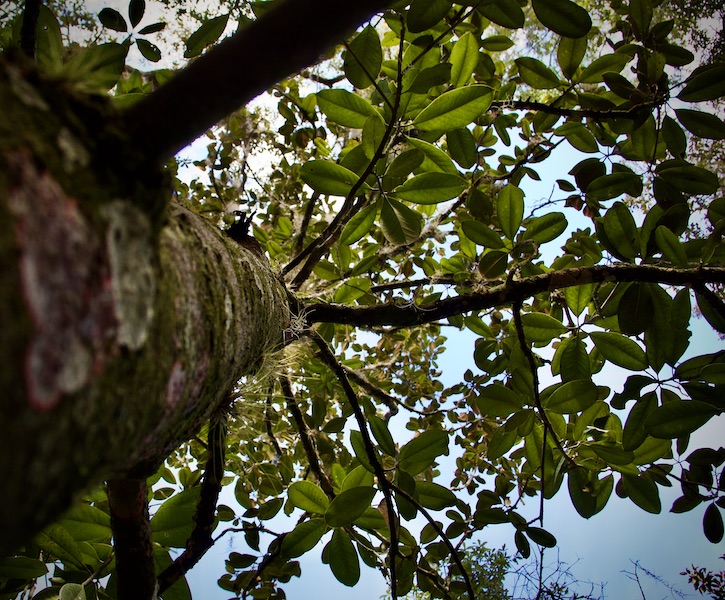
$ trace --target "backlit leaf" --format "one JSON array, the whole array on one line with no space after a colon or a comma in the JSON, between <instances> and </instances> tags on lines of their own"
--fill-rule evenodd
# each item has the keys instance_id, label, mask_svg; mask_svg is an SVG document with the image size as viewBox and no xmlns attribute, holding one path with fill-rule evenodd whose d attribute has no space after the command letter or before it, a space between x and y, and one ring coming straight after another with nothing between
<instances>
[{"instance_id":1,"label":"backlit leaf","mask_svg":"<svg viewBox=\"0 0 725 600\"><path fill-rule=\"evenodd\" d=\"M461 226L463 231L467 238L477 244L486 248L502 248L504 243L500 236L494 230L480 222L471 220L465 220Z\"/></svg>"},{"instance_id":2,"label":"backlit leaf","mask_svg":"<svg viewBox=\"0 0 725 600\"><path fill-rule=\"evenodd\" d=\"M599 83L603 81L603 75L606 73L619 73L631 59L629 56L621 53L615 53L602 56L594 60L591 64L584 68L577 78L580 83Z\"/></svg>"},{"instance_id":3,"label":"backlit leaf","mask_svg":"<svg viewBox=\"0 0 725 600\"><path fill-rule=\"evenodd\" d=\"M472 85L444 92L414 118L413 125L419 129L425 131L437 130L442 132L467 126L488 109L491 104L493 93L492 89L483 85Z\"/></svg>"},{"instance_id":4,"label":"backlit leaf","mask_svg":"<svg viewBox=\"0 0 725 600\"><path fill-rule=\"evenodd\" d=\"M448 435L445 431L439 430L429 430L422 433L404 445L399 452L399 466L413 476L417 475L429 467L438 456L444 455L448 455Z\"/></svg>"},{"instance_id":5,"label":"backlit leaf","mask_svg":"<svg viewBox=\"0 0 725 600\"><path fill-rule=\"evenodd\" d=\"M363 89L373 84L380 72L383 58L382 48L379 36L374 27L368 25L351 41L345 54L343 67L347 79L357 88Z\"/></svg>"},{"instance_id":6,"label":"backlit leaf","mask_svg":"<svg viewBox=\"0 0 725 600\"><path fill-rule=\"evenodd\" d=\"M697 72L688 79L687 83L677 97L681 100L689 102L695 102L715 100L725 95L725 65L721 64L717 64Z\"/></svg>"},{"instance_id":7,"label":"backlit leaf","mask_svg":"<svg viewBox=\"0 0 725 600\"><path fill-rule=\"evenodd\" d=\"M186 50L184 53L184 58L191 58L199 55L208 46L216 42L222 35L227 25L229 14L225 14L205 21L202 24L189 38L186 43Z\"/></svg>"},{"instance_id":8,"label":"backlit leaf","mask_svg":"<svg viewBox=\"0 0 725 600\"><path fill-rule=\"evenodd\" d=\"M360 486L347 489L334 498L325 512L325 520L328 525L332 527L345 527L350 525L363 514L370 504L375 494L375 488L367 486Z\"/></svg>"},{"instance_id":9,"label":"backlit leaf","mask_svg":"<svg viewBox=\"0 0 725 600\"><path fill-rule=\"evenodd\" d=\"M316 94L318 107L329 119L343 126L358 129L362 129L370 116L378 116L377 112L371 104L363 98L344 89L330 89L321 91Z\"/></svg>"},{"instance_id":10,"label":"backlit leaf","mask_svg":"<svg viewBox=\"0 0 725 600\"><path fill-rule=\"evenodd\" d=\"M294 506L304 511L315 514L325 514L330 504L329 500L321 488L310 481L303 480L295 482L288 488L288 499Z\"/></svg>"},{"instance_id":11,"label":"backlit leaf","mask_svg":"<svg viewBox=\"0 0 725 600\"><path fill-rule=\"evenodd\" d=\"M598 389L591 380L574 380L563 384L556 389L543 403L546 410L559 414L565 414L581 412L594 404L597 400L599 392Z\"/></svg>"},{"instance_id":12,"label":"backlit leaf","mask_svg":"<svg viewBox=\"0 0 725 600\"><path fill-rule=\"evenodd\" d=\"M480 390L476 403L481 413L487 416L500 417L506 417L523 408L523 401L514 391L500 384L496 383L487 386Z\"/></svg>"},{"instance_id":13,"label":"backlit leaf","mask_svg":"<svg viewBox=\"0 0 725 600\"><path fill-rule=\"evenodd\" d=\"M500 226L506 236L510 239L514 239L523 219L524 205L524 194L521 189L511 184L508 184L499 191L496 202L497 213Z\"/></svg>"},{"instance_id":14,"label":"backlit leaf","mask_svg":"<svg viewBox=\"0 0 725 600\"><path fill-rule=\"evenodd\" d=\"M688 260L685 250L678 237L667 228L663 226L659 226L655 231L655 238L657 245L662 252L664 257L676 266L684 268L688 267Z\"/></svg>"},{"instance_id":15,"label":"backlit leaf","mask_svg":"<svg viewBox=\"0 0 725 600\"><path fill-rule=\"evenodd\" d=\"M566 230L568 224L566 218L562 212L551 212L531 220L527 225L522 237L523 240L531 239L541 244L554 240Z\"/></svg>"},{"instance_id":16,"label":"backlit leaf","mask_svg":"<svg viewBox=\"0 0 725 600\"><path fill-rule=\"evenodd\" d=\"M581 38L587 35L592 26L592 22L588 12L570 0L532 0L532 7L540 22L549 29L564 37L573 38Z\"/></svg>"},{"instance_id":17,"label":"backlit leaf","mask_svg":"<svg viewBox=\"0 0 725 600\"><path fill-rule=\"evenodd\" d=\"M703 138L718 140L725 138L725 123L717 115L688 109L676 109L675 112L678 120L688 131L697 136Z\"/></svg>"},{"instance_id":18,"label":"backlit leaf","mask_svg":"<svg viewBox=\"0 0 725 600\"><path fill-rule=\"evenodd\" d=\"M571 80L585 55L587 47L587 37L574 38L562 37L559 42L557 49L557 61L565 77Z\"/></svg>"},{"instance_id":19,"label":"backlit leaf","mask_svg":"<svg viewBox=\"0 0 725 600\"><path fill-rule=\"evenodd\" d=\"M301 523L296 526L294 530L287 534L283 539L281 552L284 557L289 558L294 558L302 555L314 548L328 529L324 520L320 518L316 518Z\"/></svg>"},{"instance_id":20,"label":"backlit leaf","mask_svg":"<svg viewBox=\"0 0 725 600\"><path fill-rule=\"evenodd\" d=\"M381 209L380 222L381 229L386 239L393 244L398 245L403 245L414 242L419 236L421 232L421 219L420 215L401 202L393 198L383 198Z\"/></svg>"},{"instance_id":21,"label":"backlit leaf","mask_svg":"<svg viewBox=\"0 0 725 600\"><path fill-rule=\"evenodd\" d=\"M478 10L487 18L498 25L510 29L517 29L523 27L525 20L525 16L522 9L515 0L489 0L479 5Z\"/></svg>"},{"instance_id":22,"label":"backlit leaf","mask_svg":"<svg viewBox=\"0 0 725 600\"><path fill-rule=\"evenodd\" d=\"M323 160L312 160L305 163L300 169L300 175L303 181L313 189L319 193L345 197L351 192L353 186L358 182L359 178L357 174L350 170L338 164ZM361 193L369 190L369 186L364 182L360 188Z\"/></svg>"},{"instance_id":23,"label":"backlit leaf","mask_svg":"<svg viewBox=\"0 0 725 600\"><path fill-rule=\"evenodd\" d=\"M424 173L413 177L397 188L393 192L397 198L418 204L434 204L458 197L466 188L468 184L465 180L458 176L444 173Z\"/></svg>"},{"instance_id":24,"label":"backlit leaf","mask_svg":"<svg viewBox=\"0 0 725 600\"><path fill-rule=\"evenodd\" d=\"M619 366L634 371L643 370L647 368L648 364L644 350L633 340L618 333L610 332L590 332L590 336L597 349L602 355L606 359Z\"/></svg>"},{"instance_id":25,"label":"backlit leaf","mask_svg":"<svg viewBox=\"0 0 725 600\"><path fill-rule=\"evenodd\" d=\"M544 313L528 313L521 316L525 337L527 342L543 342L547 343L566 332L567 328L559 320Z\"/></svg>"},{"instance_id":26,"label":"backlit leaf","mask_svg":"<svg viewBox=\"0 0 725 600\"><path fill-rule=\"evenodd\" d=\"M650 513L657 514L661 513L661 503L657 486L650 478L640 475L630 475L625 473L622 476L624 486L629 497L637 506Z\"/></svg>"},{"instance_id":27,"label":"backlit leaf","mask_svg":"<svg viewBox=\"0 0 725 600\"><path fill-rule=\"evenodd\" d=\"M200 487L192 487L172 496L161 505L151 519L152 539L166 547L184 548L190 536L194 525L194 519L200 491Z\"/></svg>"},{"instance_id":28,"label":"backlit leaf","mask_svg":"<svg viewBox=\"0 0 725 600\"><path fill-rule=\"evenodd\" d=\"M479 62L479 50L476 38L469 32L465 32L456 42L453 47L449 60L452 66L451 73L451 82L454 87L460 87L468 83Z\"/></svg>"},{"instance_id":29,"label":"backlit leaf","mask_svg":"<svg viewBox=\"0 0 725 600\"><path fill-rule=\"evenodd\" d=\"M715 415L719 413L718 409L706 402L694 401L674 401L666 403L652 411L645 420L644 426L648 434L654 437L662 439L675 439L692 433L701 427Z\"/></svg>"},{"instance_id":30,"label":"backlit leaf","mask_svg":"<svg viewBox=\"0 0 725 600\"><path fill-rule=\"evenodd\" d=\"M413 0L407 15L408 19L408 27L413 33L421 32L434 26L443 19L451 8L451 3L447 0Z\"/></svg>"},{"instance_id":31,"label":"backlit leaf","mask_svg":"<svg viewBox=\"0 0 725 600\"><path fill-rule=\"evenodd\" d=\"M519 73L524 82L533 88L538 89L549 89L558 87L560 83L558 76L542 62L537 59L528 57L515 58L515 62L519 70Z\"/></svg>"}]
</instances>

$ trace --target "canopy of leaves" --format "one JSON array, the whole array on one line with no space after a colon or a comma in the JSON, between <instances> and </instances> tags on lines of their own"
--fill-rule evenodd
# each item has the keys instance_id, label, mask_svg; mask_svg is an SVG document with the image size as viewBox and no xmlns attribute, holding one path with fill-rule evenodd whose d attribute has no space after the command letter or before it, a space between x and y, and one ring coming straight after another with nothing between
<instances>
[{"instance_id":1,"label":"canopy of leaves","mask_svg":"<svg viewBox=\"0 0 725 600\"><path fill-rule=\"evenodd\" d=\"M361 562L386 574L395 597L416 588L438 597L478 597L455 548L493 524L508 523L520 555L557 544L540 515L523 515L524 499L568 494L578 514L589 519L605 507L613 492L651 513L661 512L660 488L675 483L683 490L671 511L701 510L706 538L715 543L723 538L723 449L689 448L690 436L724 409L725 353L690 348L691 320L696 311L718 332L725 332L725 310L720 287L725 281L725 206L718 177L688 155L688 140L725 138L725 124L707 103L725 96L723 65L696 65L692 51L672 41L681 23L664 19L651 0L618 2L608 20L595 26L587 10L571 0L493 1L401 0L363 25L319 65L275 86L262 108L238 110L208 133L208 156L195 162L206 174L178 177L178 161L169 166L178 200L227 227L237 209L255 213L252 232L294 297L290 344L261 367L259 381L241 383L221 448L197 438L173 454L151 482L154 552L159 572L171 563L170 549L183 547L192 530L203 466L213 451L226 454L224 485L233 490L237 504L217 506L217 533L243 536L248 551L230 555L218 585L241 597L280 597L279 587L300 572L299 555L319 554L339 581L352 586L360 580ZM160 26L153 21L120 43L116 36L144 24L144 3L133 0L126 12L107 7L97 15L109 39L81 48L63 38L58 20L69 7L42 8L37 64L84 92L111 93L121 110L149 94L171 76L168 70L140 72L132 41L146 61L163 60L170 49L150 41ZM8 598L51 569L59 597L113 596L111 531L105 494L98 490L18 555L0 562L0 591ZM184 57L200 60L231 28L243 31L276 2L221 3L218 13L199 20L184 40ZM436 361L459 329L477 336L463 381L444 383ZM535 186L565 148L578 157L543 211L532 200L550 193ZM547 32L555 52L525 55L518 33L532 29ZM20 14L9 10L1 26L6 48L18 42ZM183 578L161 594L167 600L190 597ZM446 560L461 576L447 579L431 566ZM645 192L651 200L641 212L631 207ZM684 235L696 217L699 235ZM410 524L419 515L427 524L420 530Z\"/></svg>"}]
</instances>

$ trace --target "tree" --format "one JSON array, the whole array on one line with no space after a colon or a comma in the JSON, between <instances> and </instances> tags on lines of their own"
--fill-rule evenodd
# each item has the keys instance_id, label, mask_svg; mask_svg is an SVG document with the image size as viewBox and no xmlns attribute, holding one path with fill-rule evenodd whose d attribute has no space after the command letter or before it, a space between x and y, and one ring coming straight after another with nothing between
<instances>
[{"instance_id":1,"label":"tree","mask_svg":"<svg viewBox=\"0 0 725 600\"><path fill-rule=\"evenodd\" d=\"M445 597L446 584L430 566L447 556L460 569L469 598L475 595L455 545L495 523L511 523L519 553L557 544L539 513L528 519L520 508L526 497L552 498L565 484L579 515L593 517L615 491L649 512L661 512L658 488L676 480L684 492L671 509L679 513L705 504L704 532L713 543L722 539L722 449L688 448L689 436L722 411L723 352L688 356L693 301L714 329L725 332L723 242L725 208L716 174L688 162L687 137L724 138L725 124L697 104L723 97L723 65L696 66L692 52L667 40L677 23L657 20L650 0L617 6L608 36L596 36L588 12L569 0L533 0L526 13L512 0L488 2L283 0L220 5L186 40L187 66L143 73L125 65L131 50L154 62L163 52L151 40L164 23L144 24L145 2L131 0L127 18L110 6L98 14L106 32L133 33L120 41L78 43L72 32L65 42L54 10L30 0L6 9L0 75L0 345L2 349L0 443L3 496L0 577L6 596L28 588L55 562L55 593L137 598L189 596L182 577L214 541L220 521L244 536L250 552L231 554L219 585L242 596L283 597L279 584L300 573L296 559L324 540L323 559L341 582L353 586L360 577L359 559L387 575L394 598L417 588ZM562 210L527 215L526 189L567 145L589 156L558 178ZM445 388L435 367L448 327L471 330L479 337L464 381ZM174 154L210 128L209 182L178 180ZM520 55L511 34L534 20L558 37L555 59ZM257 113L239 107L271 87L283 122L277 133L266 131ZM246 161L257 145L278 152L274 170L264 182ZM684 238L695 199L707 206L706 225L696 239ZM656 202L640 215L617 198L641 196L647 187ZM287 533L274 532L267 522L281 511L298 519ZM219 490L232 484L241 509L218 505ZM606 367L630 372L622 389L609 388ZM436 465L449 453L456 454L453 480L444 478ZM419 515L428 523L419 533L405 523ZM405 413L407 438L395 433ZM238 32L218 42L232 22ZM169 548L186 548L172 562Z\"/></svg>"}]
</instances>

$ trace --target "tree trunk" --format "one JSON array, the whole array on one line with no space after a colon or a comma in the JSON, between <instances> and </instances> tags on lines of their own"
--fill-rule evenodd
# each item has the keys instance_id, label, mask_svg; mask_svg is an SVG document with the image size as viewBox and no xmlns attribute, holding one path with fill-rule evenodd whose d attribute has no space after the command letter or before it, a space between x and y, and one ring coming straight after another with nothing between
<instances>
[{"instance_id":1,"label":"tree trunk","mask_svg":"<svg viewBox=\"0 0 725 600\"><path fill-rule=\"evenodd\" d=\"M3 480L0 519L0 556L14 549L55 518L83 491L114 475L144 477L154 472L165 457L204 423L243 374L252 372L266 352L280 344L289 318L286 292L263 258L226 238L214 225L169 200L171 193L162 171L151 167L116 123L114 111L105 101L74 97L58 83L42 81L29 67L0 62L0 293L0 476Z\"/></svg>"}]
</instances>

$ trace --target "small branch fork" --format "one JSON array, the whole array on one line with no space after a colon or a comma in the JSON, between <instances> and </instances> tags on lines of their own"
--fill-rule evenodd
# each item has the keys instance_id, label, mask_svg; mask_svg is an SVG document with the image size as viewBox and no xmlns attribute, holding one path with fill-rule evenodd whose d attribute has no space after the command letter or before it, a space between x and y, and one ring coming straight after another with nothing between
<instances>
[{"instance_id":1,"label":"small branch fork","mask_svg":"<svg viewBox=\"0 0 725 600\"><path fill-rule=\"evenodd\" d=\"M725 283L725 267L713 266L682 269L652 265L613 264L561 270L519 279L493 286L482 291L473 292L439 300L421 307L414 304L401 304L392 302L368 306L355 307L331 303L313 302L304 307L307 323L329 322L368 328L388 326L399 327L420 325L434 322L453 316L508 305L531 297L539 293L592 283L635 281L693 287L707 283Z\"/></svg>"},{"instance_id":2,"label":"small branch fork","mask_svg":"<svg viewBox=\"0 0 725 600\"><path fill-rule=\"evenodd\" d=\"M374 449L375 447L367 428L367 424L356 393L351 385L347 372L335 356L326 341L315 331L308 334L318 347L322 358L335 374L342 386L347 399L351 406L363 438L368 460L373 469L384 498L388 516L388 524L390 532L389 567L391 586L391 594L392 600L397 600L396 581L396 560L398 553L398 534L395 515L396 515L392 492L393 486L389 481Z\"/></svg>"}]
</instances>

